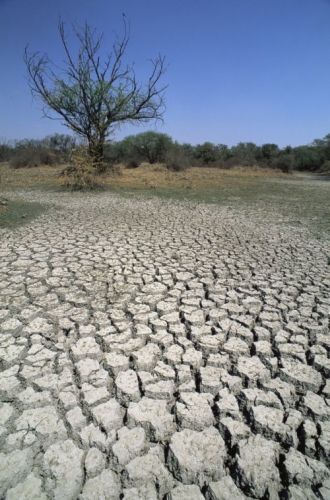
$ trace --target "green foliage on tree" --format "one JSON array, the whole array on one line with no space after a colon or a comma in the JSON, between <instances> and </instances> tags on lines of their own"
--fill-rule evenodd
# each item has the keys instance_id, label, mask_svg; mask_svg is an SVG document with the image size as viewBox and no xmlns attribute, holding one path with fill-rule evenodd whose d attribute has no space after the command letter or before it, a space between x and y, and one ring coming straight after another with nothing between
<instances>
[{"instance_id":1,"label":"green foliage on tree","mask_svg":"<svg viewBox=\"0 0 330 500\"><path fill-rule=\"evenodd\" d=\"M305 145L306 146L301 146L293 148L294 161L294 165L297 170L305 170L314 171L320 168L323 163L325 159L324 154L322 148Z\"/></svg>"},{"instance_id":2,"label":"green foliage on tree","mask_svg":"<svg viewBox=\"0 0 330 500\"><path fill-rule=\"evenodd\" d=\"M210 142L205 142L205 143L197 145L195 148L194 155L197 160L200 160L203 164L207 165L209 164L217 161L219 156L218 154L218 150L216 146Z\"/></svg>"},{"instance_id":3,"label":"green foliage on tree","mask_svg":"<svg viewBox=\"0 0 330 500\"><path fill-rule=\"evenodd\" d=\"M0 163L3 162L9 161L12 155L13 147L11 143L5 139L0 138Z\"/></svg>"},{"instance_id":4,"label":"green foliage on tree","mask_svg":"<svg viewBox=\"0 0 330 500\"><path fill-rule=\"evenodd\" d=\"M260 158L260 148L255 144L251 142L240 142L235 146L231 148L231 152L233 157L237 157L243 165L248 165L248 166L256 164Z\"/></svg>"},{"instance_id":5,"label":"green foliage on tree","mask_svg":"<svg viewBox=\"0 0 330 500\"><path fill-rule=\"evenodd\" d=\"M267 160L265 161L269 161L278 156L280 152L280 149L277 144L271 143L264 143L260 148L260 154L261 158Z\"/></svg>"},{"instance_id":6,"label":"green foliage on tree","mask_svg":"<svg viewBox=\"0 0 330 500\"><path fill-rule=\"evenodd\" d=\"M131 135L125 138L121 143L121 147L127 159L137 159L141 161L147 161L151 164L164 161L166 153L168 153L173 147L173 141L171 137L166 134L153 131L149 131L141 133L135 135Z\"/></svg>"},{"instance_id":7,"label":"green foliage on tree","mask_svg":"<svg viewBox=\"0 0 330 500\"><path fill-rule=\"evenodd\" d=\"M47 54L42 55L38 52L31 53L25 48L24 60L26 65L29 84L33 97L42 102L44 116L54 119L58 119L88 144L88 151L96 167L102 163L104 154L104 145L107 138L123 123L139 124L162 119L164 111L164 94L167 86L160 85L160 81L166 70L164 57L160 56L151 61L151 72L145 84L139 82L135 73L134 66L123 62L130 37L129 28L123 18L124 33L121 37L117 36L110 54L102 61L100 54L103 37L87 24L81 28L72 24L71 28L79 47L77 55L70 49L64 22L60 19L58 25L59 34L65 56L64 66L60 69L49 58Z\"/></svg>"}]
</instances>

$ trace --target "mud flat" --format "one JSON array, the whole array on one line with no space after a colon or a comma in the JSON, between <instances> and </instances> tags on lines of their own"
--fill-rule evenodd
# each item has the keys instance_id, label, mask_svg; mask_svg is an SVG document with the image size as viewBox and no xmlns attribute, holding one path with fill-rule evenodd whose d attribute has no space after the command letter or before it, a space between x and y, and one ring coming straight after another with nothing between
<instances>
[{"instance_id":1,"label":"mud flat","mask_svg":"<svg viewBox=\"0 0 330 500\"><path fill-rule=\"evenodd\" d=\"M26 201L50 202L62 209L53 208L29 224L15 230L0 230L0 465L0 498L11 499L192 499L290 498L295 499L330 498L330 285L330 240L314 240L304 227L296 228L278 224L276 214L255 214L225 207L160 200L123 199L112 194L80 195L31 193L23 195Z\"/></svg>"}]
</instances>

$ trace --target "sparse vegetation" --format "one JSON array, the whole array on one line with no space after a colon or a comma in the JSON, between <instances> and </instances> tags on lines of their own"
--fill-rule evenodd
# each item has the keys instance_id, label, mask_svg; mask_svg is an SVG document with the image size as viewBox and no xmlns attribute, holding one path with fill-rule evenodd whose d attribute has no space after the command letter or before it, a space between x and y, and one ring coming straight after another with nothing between
<instances>
[{"instance_id":1,"label":"sparse vegetation","mask_svg":"<svg viewBox=\"0 0 330 500\"><path fill-rule=\"evenodd\" d=\"M180 149L170 149L166 154L164 158L164 162L166 167L169 171L176 172L182 172L188 169L190 165L189 163L189 159L184 155Z\"/></svg>"},{"instance_id":2,"label":"sparse vegetation","mask_svg":"<svg viewBox=\"0 0 330 500\"><path fill-rule=\"evenodd\" d=\"M11 167L15 169L20 168L29 168L44 165L52 166L65 163L69 156L71 150L75 147L76 139L70 135L62 134L53 134L40 140L32 139L27 139L11 142L3 140L0 143L0 162L8 161Z\"/></svg>"},{"instance_id":3,"label":"sparse vegetation","mask_svg":"<svg viewBox=\"0 0 330 500\"><path fill-rule=\"evenodd\" d=\"M129 160L126 164L127 165L125 165L127 169L134 169L139 167L141 162L140 162L136 160L132 159L133 160Z\"/></svg>"},{"instance_id":4,"label":"sparse vegetation","mask_svg":"<svg viewBox=\"0 0 330 500\"><path fill-rule=\"evenodd\" d=\"M93 161L86 147L79 147L71 151L68 166L60 172L59 176L61 180L61 185L72 190L93 190L101 187L100 179L97 175ZM102 163L97 166L101 169Z\"/></svg>"},{"instance_id":5,"label":"sparse vegetation","mask_svg":"<svg viewBox=\"0 0 330 500\"><path fill-rule=\"evenodd\" d=\"M142 162L147 161L151 164L160 163L166 164L169 170L179 172L191 167L209 168L209 167L226 170L238 167L257 167L265 169L273 169L288 173L295 170L325 173L329 171L330 153L330 133L323 139L317 139L308 145L295 147L287 146L281 150L276 144L269 143L258 146L252 143L239 143L231 148L223 144L213 144L209 142L196 145L192 145L188 143L180 144L167 135L153 131L149 131L133 136L128 136L121 141L105 143L103 161L99 161L97 165L93 162L96 175L108 172L114 174L119 172L118 165L125 164L128 169L137 168ZM29 168L45 165L53 166L67 164L71 150L80 146L73 136L62 134L55 134L40 140L0 141L0 162L8 162L12 168Z\"/></svg>"},{"instance_id":6,"label":"sparse vegetation","mask_svg":"<svg viewBox=\"0 0 330 500\"><path fill-rule=\"evenodd\" d=\"M226 170L207 167L192 167L183 171L171 171L163 164L154 164L142 163L138 168L128 169L121 165L116 165L121 174L114 176L111 171L99 176L92 175L87 181L82 177L85 190L91 180L93 188L100 187L104 190L111 190L124 196L161 197L198 202L221 204L229 208L238 208L247 211L256 211L260 216L272 213L281 214L277 223L308 224L312 233L329 234L330 228L329 188L326 174L322 175L294 173L289 175L275 169L260 167L239 167ZM29 189L58 190L66 181L71 189L82 189L77 187L77 174L58 177L64 166L47 167L43 166L19 170L11 169L7 163L1 163L0 167L1 185L3 197L10 200L12 192Z\"/></svg>"}]
</instances>

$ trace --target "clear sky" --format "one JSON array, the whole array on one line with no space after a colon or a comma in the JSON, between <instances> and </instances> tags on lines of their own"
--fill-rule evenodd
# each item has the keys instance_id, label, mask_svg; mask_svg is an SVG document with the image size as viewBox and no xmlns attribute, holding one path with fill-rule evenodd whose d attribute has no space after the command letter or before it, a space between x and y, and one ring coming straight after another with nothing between
<instances>
[{"instance_id":1,"label":"clear sky","mask_svg":"<svg viewBox=\"0 0 330 500\"><path fill-rule=\"evenodd\" d=\"M131 23L131 39L127 54L127 62L134 62L137 75L141 75L141 80L147 76L148 61L160 53L166 56L169 67L163 81L167 83L165 123L155 130L166 133L179 142L200 143L207 141L231 145L251 141L259 145L268 142L275 142L280 146L305 144L330 133L330 0L62 0L0 0L0 139L40 138L53 133L69 133L59 122L43 118L39 104L32 100L25 76L23 57L24 48L28 43L32 51L47 52L51 59L60 62L63 54L57 28L58 16L82 24L86 21L104 34L104 54L111 48L114 32L122 33L122 12ZM124 127L117 134L116 139L153 128L145 125L141 127Z\"/></svg>"}]
</instances>

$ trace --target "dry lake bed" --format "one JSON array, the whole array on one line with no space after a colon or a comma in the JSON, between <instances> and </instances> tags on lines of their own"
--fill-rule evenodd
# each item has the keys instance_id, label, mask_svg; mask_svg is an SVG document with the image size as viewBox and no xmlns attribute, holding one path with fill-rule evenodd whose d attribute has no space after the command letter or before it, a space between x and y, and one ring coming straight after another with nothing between
<instances>
[{"instance_id":1,"label":"dry lake bed","mask_svg":"<svg viewBox=\"0 0 330 500\"><path fill-rule=\"evenodd\" d=\"M26 201L50 204L48 211L21 227L0 229L0 499L36 499L110 499L235 500L247 498L264 499L330 499L330 240L325 233L320 237L313 233L313 219L283 220L283 206L274 204L271 211L234 204L210 205L197 202L122 197L114 193L80 194L15 190L14 196Z\"/></svg>"}]
</instances>

